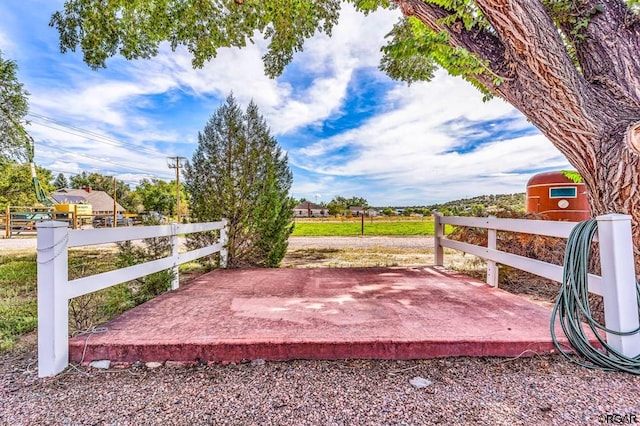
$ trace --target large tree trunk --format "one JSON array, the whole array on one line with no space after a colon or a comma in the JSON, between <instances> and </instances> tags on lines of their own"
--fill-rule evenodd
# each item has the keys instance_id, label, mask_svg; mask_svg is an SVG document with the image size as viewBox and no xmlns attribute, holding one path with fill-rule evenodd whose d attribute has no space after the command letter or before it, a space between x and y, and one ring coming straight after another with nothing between
<instances>
[{"instance_id":1,"label":"large tree trunk","mask_svg":"<svg viewBox=\"0 0 640 426\"><path fill-rule=\"evenodd\" d=\"M444 8L418 0L397 0L404 14L416 17L435 31L447 31L451 45L463 47L488 61L493 72L503 77L503 82L496 86L490 77L479 79L488 89L517 108L560 150L583 177L589 192L590 205L594 216L613 212L631 215L637 267L640 266L640 60L640 27L621 0L586 0L575 6L579 18L587 19L589 24L577 37L571 34L571 28L561 27L568 38L564 40L541 1L534 0L475 0L476 4L496 32L477 29L466 30L462 25L443 26L439 19L452 13ZM580 68L576 67L567 50L567 40L571 40Z\"/></svg>"}]
</instances>

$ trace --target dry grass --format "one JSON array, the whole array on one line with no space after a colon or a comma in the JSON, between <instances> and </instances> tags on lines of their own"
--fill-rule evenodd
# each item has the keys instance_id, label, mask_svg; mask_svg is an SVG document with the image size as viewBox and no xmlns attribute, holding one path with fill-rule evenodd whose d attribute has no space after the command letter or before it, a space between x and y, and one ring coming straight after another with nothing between
<instances>
[{"instance_id":1,"label":"dry grass","mask_svg":"<svg viewBox=\"0 0 640 426\"><path fill-rule=\"evenodd\" d=\"M417 266L433 264L434 256L432 249L407 249L383 247L373 247L369 248L314 248L290 249L280 267L297 268L328 267L379 267L402 266Z\"/></svg>"}]
</instances>

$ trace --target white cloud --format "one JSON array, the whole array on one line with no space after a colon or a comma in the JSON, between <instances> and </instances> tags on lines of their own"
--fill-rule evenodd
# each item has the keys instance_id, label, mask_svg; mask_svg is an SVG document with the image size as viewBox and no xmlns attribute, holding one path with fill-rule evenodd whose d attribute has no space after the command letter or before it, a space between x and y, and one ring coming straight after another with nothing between
<instances>
[{"instance_id":1,"label":"white cloud","mask_svg":"<svg viewBox=\"0 0 640 426\"><path fill-rule=\"evenodd\" d=\"M356 177L376 180L381 190L370 187L361 189L373 195L380 204L392 204L404 197L429 203L472 194L511 192L522 192L528 176L520 175L520 171L551 167L566 167L566 160L543 135L520 137L503 137L499 140L487 140L482 147L459 153L454 149L464 143L469 134L469 123L503 119L507 119L505 131L520 131L531 127L514 108L499 99L483 104L480 94L463 80L450 77L441 72L433 82L408 87L399 85L390 92L385 100L389 106L388 111L371 118L357 128L299 149L290 156L298 166L329 176L345 178ZM474 126L474 138L490 137L490 132ZM401 194L405 187L411 193ZM337 149L340 155L336 158L333 154ZM463 121L464 126L455 124Z\"/></svg>"}]
</instances>

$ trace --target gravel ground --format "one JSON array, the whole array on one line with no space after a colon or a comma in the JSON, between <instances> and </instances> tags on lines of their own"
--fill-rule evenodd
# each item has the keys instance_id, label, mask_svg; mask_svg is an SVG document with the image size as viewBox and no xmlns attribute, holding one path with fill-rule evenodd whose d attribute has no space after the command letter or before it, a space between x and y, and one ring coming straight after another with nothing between
<instances>
[{"instance_id":1,"label":"gravel ground","mask_svg":"<svg viewBox=\"0 0 640 426\"><path fill-rule=\"evenodd\" d=\"M382 247L409 248L422 249L434 247L434 241L432 236L408 237L390 237L367 236L363 237L289 237L289 248L294 249L320 247L331 249L349 247L364 248L377 246ZM36 249L36 238L13 238L11 239L0 239L0 250L15 250Z\"/></svg>"},{"instance_id":2,"label":"gravel ground","mask_svg":"<svg viewBox=\"0 0 640 426\"><path fill-rule=\"evenodd\" d=\"M0 387L0 423L10 425L55 424L128 425L402 425L457 424L502 425L568 424L605 424L607 415L626 415L628 419L640 419L640 377L625 374L586 370L571 364L558 357L534 357L521 359L459 358L413 361L295 361L183 367L169 366L149 369L142 365L123 370L72 369L54 378L38 379L33 369L35 353L28 351L20 356L3 360ZM432 383L421 390L412 386L409 381L418 376Z\"/></svg>"},{"instance_id":3,"label":"gravel ground","mask_svg":"<svg viewBox=\"0 0 640 426\"><path fill-rule=\"evenodd\" d=\"M36 237L32 238L14 238L8 239L4 238L0 239L0 250L21 250L36 249Z\"/></svg>"},{"instance_id":4,"label":"gravel ground","mask_svg":"<svg viewBox=\"0 0 640 426\"><path fill-rule=\"evenodd\" d=\"M633 424L640 421L640 377L627 374L588 370L571 364L559 356L537 356L515 359L487 358L457 358L405 361L372 361L368 360L261 362L186 367L167 365L152 369L140 364L126 369L100 370L75 366L54 378L38 379L36 371L35 335L25 338L24 348L0 356L0 424L13 425L53 424L130 425L183 425L418 425L441 424L518 425L541 424ZM424 248L433 247L433 238L360 237L328 238L295 237L290 240L290 248L295 249L321 246L329 248L382 246ZM423 389L414 388L409 381L418 376L432 383ZM6 241L25 243L23 239L0 240L0 249L6 249Z\"/></svg>"}]
</instances>

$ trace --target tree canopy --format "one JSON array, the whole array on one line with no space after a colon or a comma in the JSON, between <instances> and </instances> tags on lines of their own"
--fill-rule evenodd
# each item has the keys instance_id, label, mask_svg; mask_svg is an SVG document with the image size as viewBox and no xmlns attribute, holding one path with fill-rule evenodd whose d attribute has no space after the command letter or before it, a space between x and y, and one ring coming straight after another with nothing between
<instances>
[{"instance_id":1,"label":"tree canopy","mask_svg":"<svg viewBox=\"0 0 640 426\"><path fill-rule=\"evenodd\" d=\"M23 84L19 82L17 75L18 67L14 61L2 58L2 53L0 50L0 161L26 159L26 135L23 125L23 121L28 111L28 92L23 88Z\"/></svg>"},{"instance_id":2,"label":"tree canopy","mask_svg":"<svg viewBox=\"0 0 640 426\"><path fill-rule=\"evenodd\" d=\"M367 207L368 203L366 199L362 197L357 197L355 196L348 198L341 196L335 196L327 205L327 207L329 214L334 216L346 214L348 209L351 207Z\"/></svg>"},{"instance_id":3,"label":"tree canopy","mask_svg":"<svg viewBox=\"0 0 640 426\"><path fill-rule=\"evenodd\" d=\"M4 206L8 205L15 206L34 206L37 202L32 181L29 164L20 164L16 162L9 161L5 162L0 162L0 206ZM46 192L51 192L53 188L49 182L53 179L53 175L51 171L40 167L36 167L36 171L42 186Z\"/></svg>"},{"instance_id":4,"label":"tree canopy","mask_svg":"<svg viewBox=\"0 0 640 426\"><path fill-rule=\"evenodd\" d=\"M156 211L160 213L172 216L176 208L176 185L175 181L169 182L153 178L155 179L143 179L136 188L135 192L139 197L145 211ZM183 185L181 183L181 200L185 201L181 206L181 214L185 214L187 202L187 195L184 191Z\"/></svg>"}]
</instances>

